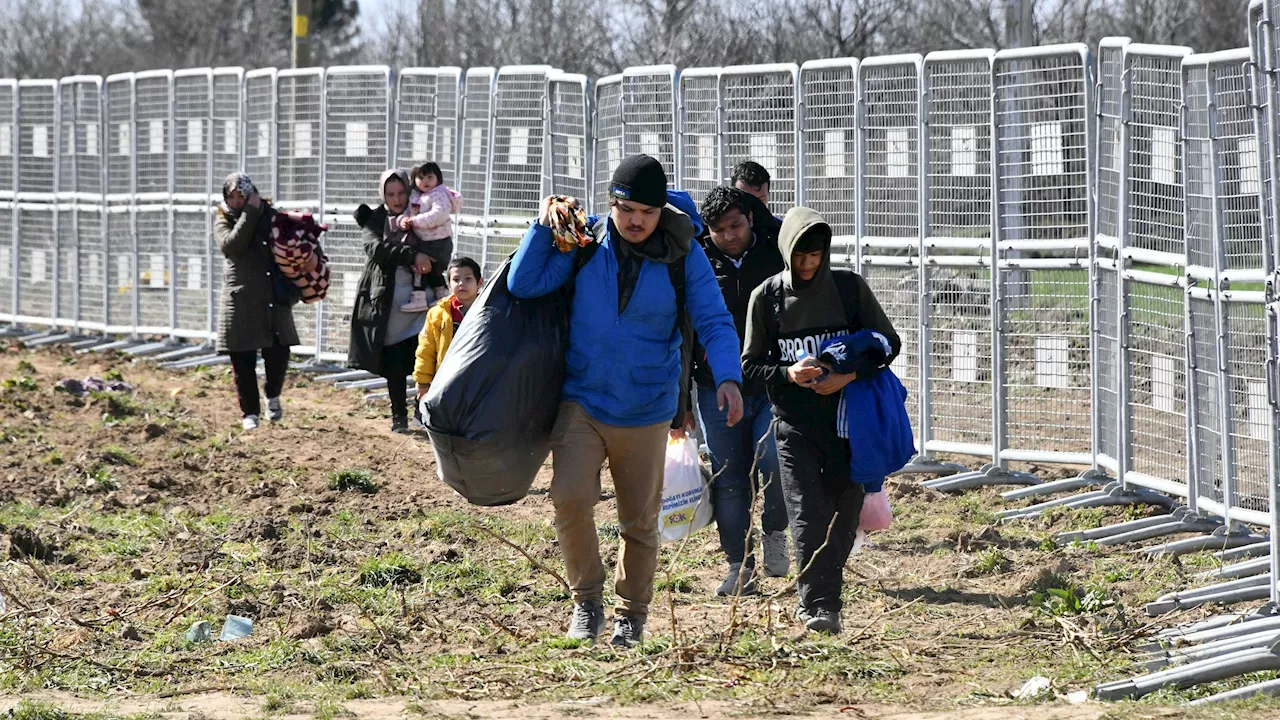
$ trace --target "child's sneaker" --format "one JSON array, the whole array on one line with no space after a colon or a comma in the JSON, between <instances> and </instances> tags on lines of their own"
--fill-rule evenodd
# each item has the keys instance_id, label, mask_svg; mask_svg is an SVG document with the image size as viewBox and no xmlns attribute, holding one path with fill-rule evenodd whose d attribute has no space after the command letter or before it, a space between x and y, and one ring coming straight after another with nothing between
<instances>
[{"instance_id":1,"label":"child's sneaker","mask_svg":"<svg viewBox=\"0 0 1280 720\"><path fill-rule=\"evenodd\" d=\"M427 292L416 290L412 292L409 302L401 306L400 311L408 313L421 312L425 312L429 310L431 306L427 298Z\"/></svg>"}]
</instances>

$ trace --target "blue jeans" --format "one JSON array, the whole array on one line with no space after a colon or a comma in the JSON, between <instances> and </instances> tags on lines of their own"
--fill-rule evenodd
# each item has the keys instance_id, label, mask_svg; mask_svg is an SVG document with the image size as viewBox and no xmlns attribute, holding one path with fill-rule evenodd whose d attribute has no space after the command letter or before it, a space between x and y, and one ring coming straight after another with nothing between
<instances>
[{"instance_id":1,"label":"blue jeans","mask_svg":"<svg viewBox=\"0 0 1280 720\"><path fill-rule=\"evenodd\" d=\"M771 425L773 420L772 408L767 396L744 397L744 416L735 427L726 427L726 413L718 408L716 389L698 387L698 405L711 458L713 474L712 491L713 510L722 549L730 563L741 563L751 551L747 536L753 499L758 488L764 487L763 509L760 527L765 534L787 529L788 521L780 477L776 444ZM752 477L753 464L757 472Z\"/></svg>"}]
</instances>

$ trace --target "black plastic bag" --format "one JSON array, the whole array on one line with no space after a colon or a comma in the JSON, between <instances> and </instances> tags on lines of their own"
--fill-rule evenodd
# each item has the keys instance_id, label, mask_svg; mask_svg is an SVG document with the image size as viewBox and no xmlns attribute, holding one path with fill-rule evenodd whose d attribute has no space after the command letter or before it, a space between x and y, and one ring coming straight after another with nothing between
<instances>
[{"instance_id":1,"label":"black plastic bag","mask_svg":"<svg viewBox=\"0 0 1280 720\"><path fill-rule=\"evenodd\" d=\"M492 506L513 503L526 495L550 451L550 435L559 409L569 328L569 291L561 289L540 298L524 299L513 297L507 285L509 258L486 286L460 326L425 398L425 418L441 479L474 505Z\"/></svg>"}]
</instances>

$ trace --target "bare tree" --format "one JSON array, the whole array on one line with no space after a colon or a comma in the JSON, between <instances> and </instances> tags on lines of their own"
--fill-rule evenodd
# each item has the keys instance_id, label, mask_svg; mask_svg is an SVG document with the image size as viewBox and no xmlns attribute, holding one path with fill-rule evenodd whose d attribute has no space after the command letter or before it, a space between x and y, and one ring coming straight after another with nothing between
<instances>
[{"instance_id":1,"label":"bare tree","mask_svg":"<svg viewBox=\"0 0 1280 720\"><path fill-rule=\"evenodd\" d=\"M128 7L112 0L75 7L66 0L0 0L0 76L19 78L55 78L77 74L107 74L135 69L144 61L137 49L141 31L136 17Z\"/></svg>"}]
</instances>

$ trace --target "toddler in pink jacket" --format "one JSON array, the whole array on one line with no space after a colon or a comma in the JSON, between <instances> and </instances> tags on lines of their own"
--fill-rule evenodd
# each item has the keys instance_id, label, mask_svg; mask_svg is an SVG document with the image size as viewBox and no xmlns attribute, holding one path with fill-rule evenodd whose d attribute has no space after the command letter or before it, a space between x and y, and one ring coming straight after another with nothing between
<instances>
[{"instance_id":1,"label":"toddler in pink jacket","mask_svg":"<svg viewBox=\"0 0 1280 720\"><path fill-rule=\"evenodd\" d=\"M415 243L417 250L432 258L432 271L425 275L414 274L414 289L409 302L400 308L405 312L426 312L440 299L448 295L447 283L444 278L444 271L452 255L453 249L451 216L459 212L462 205L462 195L444 185L442 172L435 162L426 162L411 169L411 186L408 212L400 220L401 229L413 231L406 237L407 241Z\"/></svg>"}]
</instances>

